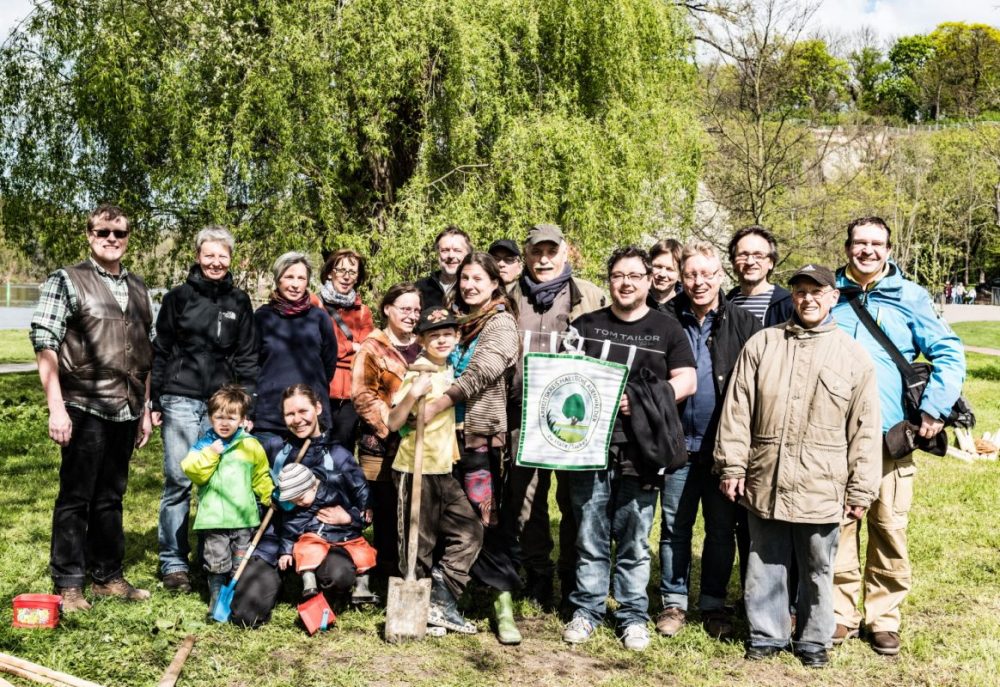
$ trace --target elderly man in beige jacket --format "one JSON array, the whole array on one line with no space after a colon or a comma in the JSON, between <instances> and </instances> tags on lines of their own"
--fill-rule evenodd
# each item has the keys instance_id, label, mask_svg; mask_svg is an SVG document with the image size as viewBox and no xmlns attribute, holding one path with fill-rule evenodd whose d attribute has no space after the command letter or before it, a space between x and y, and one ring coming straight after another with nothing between
<instances>
[{"instance_id":1,"label":"elderly man in beige jacket","mask_svg":"<svg viewBox=\"0 0 1000 687\"><path fill-rule=\"evenodd\" d=\"M733 373L722 413L714 457L722 491L748 508L751 543L745 595L750 634L745 657L755 661L791 647L806 667L825 667L834 626L832 587L833 565L842 517L861 518L877 494L881 470L878 390L872 361L862 346L838 328L829 313L839 296L833 272L824 266L806 265L789 279L794 311L788 322L759 332L746 343ZM799 571L796 632L792 638L789 609L788 570L794 555Z\"/></svg>"}]
</instances>

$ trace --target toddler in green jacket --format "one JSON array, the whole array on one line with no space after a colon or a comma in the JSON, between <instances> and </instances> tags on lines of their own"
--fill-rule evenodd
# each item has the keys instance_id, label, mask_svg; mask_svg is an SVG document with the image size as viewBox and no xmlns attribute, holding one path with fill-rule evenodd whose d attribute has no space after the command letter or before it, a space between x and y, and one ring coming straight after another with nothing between
<instances>
[{"instance_id":1,"label":"toddler in green jacket","mask_svg":"<svg viewBox=\"0 0 1000 687\"><path fill-rule=\"evenodd\" d=\"M209 574L210 612L233 570L238 567L252 539L253 530L261 523L257 501L269 506L274 488L265 451L259 441L243 429L251 398L238 385L225 385L212 395L206 406L212 427L195 444L181 463L182 470L198 488L198 506L193 528L204 536L203 560L205 569Z\"/></svg>"}]
</instances>

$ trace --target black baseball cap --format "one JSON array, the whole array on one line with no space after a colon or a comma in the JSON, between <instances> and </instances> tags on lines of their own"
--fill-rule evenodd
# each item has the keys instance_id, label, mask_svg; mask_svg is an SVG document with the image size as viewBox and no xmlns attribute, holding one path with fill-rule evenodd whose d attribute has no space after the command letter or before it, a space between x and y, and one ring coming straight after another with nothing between
<instances>
[{"instance_id":1,"label":"black baseball cap","mask_svg":"<svg viewBox=\"0 0 1000 687\"><path fill-rule=\"evenodd\" d=\"M520 251L516 243L509 239L502 239L495 241L489 246L488 253L492 255L496 249L500 249L505 250L516 256L520 257L521 255Z\"/></svg>"},{"instance_id":2,"label":"black baseball cap","mask_svg":"<svg viewBox=\"0 0 1000 687\"><path fill-rule=\"evenodd\" d=\"M417 334L422 334L435 329L450 327L458 328L458 323L454 316L450 310L441 306L431 306L422 311L418 322L414 329Z\"/></svg>"},{"instance_id":3,"label":"black baseball cap","mask_svg":"<svg viewBox=\"0 0 1000 687\"><path fill-rule=\"evenodd\" d=\"M837 289L835 273L825 266L813 264L807 264L795 272L788 280L788 284L791 285L802 279L809 279L822 286L826 286Z\"/></svg>"}]
</instances>

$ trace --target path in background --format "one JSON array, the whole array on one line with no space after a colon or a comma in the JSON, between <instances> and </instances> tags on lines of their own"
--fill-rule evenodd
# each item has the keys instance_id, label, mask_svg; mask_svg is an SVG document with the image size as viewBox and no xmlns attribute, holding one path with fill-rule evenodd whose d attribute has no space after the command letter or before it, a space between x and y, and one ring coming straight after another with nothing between
<instances>
[{"instance_id":1,"label":"path in background","mask_svg":"<svg viewBox=\"0 0 1000 687\"><path fill-rule=\"evenodd\" d=\"M950 324L954 324L960 322L985 322L1000 321L1000 306L982 305L945 305L943 308L943 318Z\"/></svg>"},{"instance_id":2,"label":"path in background","mask_svg":"<svg viewBox=\"0 0 1000 687\"><path fill-rule=\"evenodd\" d=\"M0 307L0 329L29 329L31 317L34 311L34 307Z\"/></svg>"},{"instance_id":3,"label":"path in background","mask_svg":"<svg viewBox=\"0 0 1000 687\"><path fill-rule=\"evenodd\" d=\"M1000 356L1000 349L968 346L965 346L965 350L968 352L978 353L983 354L996 356Z\"/></svg>"},{"instance_id":4,"label":"path in background","mask_svg":"<svg viewBox=\"0 0 1000 687\"><path fill-rule=\"evenodd\" d=\"M28 372L37 370L37 364L33 362L29 362L27 363L14 363L0 364L0 374L4 374Z\"/></svg>"}]
</instances>

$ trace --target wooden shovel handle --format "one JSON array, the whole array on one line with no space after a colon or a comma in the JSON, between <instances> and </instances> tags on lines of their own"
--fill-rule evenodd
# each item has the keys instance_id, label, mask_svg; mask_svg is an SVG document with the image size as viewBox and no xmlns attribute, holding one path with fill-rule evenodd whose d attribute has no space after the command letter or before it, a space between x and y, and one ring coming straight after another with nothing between
<instances>
[{"instance_id":1,"label":"wooden shovel handle","mask_svg":"<svg viewBox=\"0 0 1000 687\"><path fill-rule=\"evenodd\" d=\"M241 576L259 542L271 521L275 511L275 505L272 503L265 515L240 564L236 572L232 578L231 583L234 586ZM309 447L311 443L311 438L307 438L301 447L295 459L294 463L300 463Z\"/></svg>"},{"instance_id":2,"label":"wooden shovel handle","mask_svg":"<svg viewBox=\"0 0 1000 687\"><path fill-rule=\"evenodd\" d=\"M406 580L415 580L415 573L419 535L420 510L422 483L423 442L425 423L424 413L425 399L423 395L418 401L416 407L416 423L414 457L410 503L410 512L409 533L407 547L407 567Z\"/></svg>"}]
</instances>

